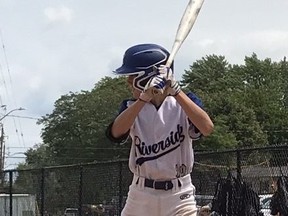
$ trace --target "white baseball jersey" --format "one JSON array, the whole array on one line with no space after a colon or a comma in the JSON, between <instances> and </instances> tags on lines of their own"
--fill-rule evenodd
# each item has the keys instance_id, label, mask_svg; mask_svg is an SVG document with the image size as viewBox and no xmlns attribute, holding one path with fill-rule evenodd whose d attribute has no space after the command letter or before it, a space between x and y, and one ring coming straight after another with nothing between
<instances>
[{"instance_id":1,"label":"white baseball jersey","mask_svg":"<svg viewBox=\"0 0 288 216\"><path fill-rule=\"evenodd\" d=\"M185 112L172 96L167 96L158 110L152 103L146 103L143 108L142 108L130 130L129 134L132 139L132 144L129 161L129 167L132 172L137 175L143 177L156 180L165 180L177 178L184 176L192 172L194 160L194 155L192 145L192 139L198 139L201 135L197 128L190 122ZM201 100L192 93L188 93L187 96L193 100L198 106L202 107ZM131 100L127 100L123 104L122 110L128 107L136 101Z\"/></svg>"}]
</instances>

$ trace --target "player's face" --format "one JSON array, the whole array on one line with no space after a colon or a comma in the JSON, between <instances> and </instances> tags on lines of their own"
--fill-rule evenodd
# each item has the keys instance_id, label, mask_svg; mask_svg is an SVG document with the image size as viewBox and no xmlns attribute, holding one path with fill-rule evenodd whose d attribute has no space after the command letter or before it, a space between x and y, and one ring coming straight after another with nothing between
<instances>
[{"instance_id":1,"label":"player's face","mask_svg":"<svg viewBox=\"0 0 288 216\"><path fill-rule=\"evenodd\" d=\"M133 97L133 98L137 99L140 95L140 93L141 93L138 89L134 88L133 83L134 79L138 76L136 75L132 75L127 77L127 82L131 90Z\"/></svg>"},{"instance_id":2,"label":"player's face","mask_svg":"<svg viewBox=\"0 0 288 216\"><path fill-rule=\"evenodd\" d=\"M127 76L127 82L129 85L129 86L133 87L133 80L135 79L136 75L129 75L131 76Z\"/></svg>"}]
</instances>

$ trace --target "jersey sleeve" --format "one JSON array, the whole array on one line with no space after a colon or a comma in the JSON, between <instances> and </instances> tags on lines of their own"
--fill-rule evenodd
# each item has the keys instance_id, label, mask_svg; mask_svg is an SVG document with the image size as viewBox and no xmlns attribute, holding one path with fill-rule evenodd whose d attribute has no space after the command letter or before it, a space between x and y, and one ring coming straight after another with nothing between
<instances>
[{"instance_id":1,"label":"jersey sleeve","mask_svg":"<svg viewBox=\"0 0 288 216\"><path fill-rule=\"evenodd\" d=\"M127 99L123 101L122 102L119 109L118 115L122 113L122 112L128 108L128 103L132 100Z\"/></svg>"},{"instance_id":2,"label":"jersey sleeve","mask_svg":"<svg viewBox=\"0 0 288 216\"><path fill-rule=\"evenodd\" d=\"M202 134L197 127L195 127L193 123L189 120L189 135L193 140L197 140L201 138L203 136ZM197 105L202 109L204 109L203 104L200 98L193 93L192 92L188 92L190 93L187 93L187 96Z\"/></svg>"},{"instance_id":3,"label":"jersey sleeve","mask_svg":"<svg viewBox=\"0 0 288 216\"><path fill-rule=\"evenodd\" d=\"M196 104L201 108L204 109L204 107L201 99L193 93L192 92L188 92L190 93L187 93L187 96Z\"/></svg>"},{"instance_id":4,"label":"jersey sleeve","mask_svg":"<svg viewBox=\"0 0 288 216\"><path fill-rule=\"evenodd\" d=\"M111 133L111 129L114 122L114 121L110 123L107 128L105 133L107 138L111 141L117 143L124 143L128 140L129 134L130 131L126 131L128 132L120 137L115 138ZM128 102L132 100L125 100L123 101L122 102L120 106L119 111L117 116L121 114L124 110L126 110L128 106Z\"/></svg>"}]
</instances>

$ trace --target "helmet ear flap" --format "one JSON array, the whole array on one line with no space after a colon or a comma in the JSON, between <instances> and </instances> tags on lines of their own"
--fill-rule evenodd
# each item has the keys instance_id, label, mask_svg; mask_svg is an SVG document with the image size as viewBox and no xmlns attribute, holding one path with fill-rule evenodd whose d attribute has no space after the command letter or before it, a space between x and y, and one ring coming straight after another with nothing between
<instances>
[{"instance_id":1,"label":"helmet ear flap","mask_svg":"<svg viewBox=\"0 0 288 216\"><path fill-rule=\"evenodd\" d=\"M149 80L150 77L145 77L147 78L143 77L145 78L142 77L142 79L138 79L141 77L136 77L133 82L133 87L139 90L139 91L143 91L146 85Z\"/></svg>"},{"instance_id":2,"label":"helmet ear flap","mask_svg":"<svg viewBox=\"0 0 288 216\"><path fill-rule=\"evenodd\" d=\"M159 72L158 71L158 67L155 65L153 65L152 68L153 72L157 75Z\"/></svg>"},{"instance_id":3,"label":"helmet ear flap","mask_svg":"<svg viewBox=\"0 0 288 216\"><path fill-rule=\"evenodd\" d=\"M156 75L157 75L157 71L154 71L154 70L152 67L149 73L149 71L144 71L138 75L138 76L134 78L133 83L133 87L141 91L143 91L147 83L150 79L152 77Z\"/></svg>"},{"instance_id":4,"label":"helmet ear flap","mask_svg":"<svg viewBox=\"0 0 288 216\"><path fill-rule=\"evenodd\" d=\"M134 78L133 83L133 87L141 91L143 91L147 83L150 79L150 78L159 74L159 69L157 68L161 65L152 65L149 70L143 71L139 73L137 77ZM171 69L173 72L173 66L172 64Z\"/></svg>"},{"instance_id":5,"label":"helmet ear flap","mask_svg":"<svg viewBox=\"0 0 288 216\"><path fill-rule=\"evenodd\" d=\"M115 74L128 76L133 75L137 75L133 81L133 87L138 90L143 91L149 79L153 76L159 74L158 67L163 64L165 64L170 54L166 49L156 44L138 44L127 49L124 55L123 60L122 66L118 68L114 71ZM171 68L171 70L173 66L173 62Z\"/></svg>"}]
</instances>

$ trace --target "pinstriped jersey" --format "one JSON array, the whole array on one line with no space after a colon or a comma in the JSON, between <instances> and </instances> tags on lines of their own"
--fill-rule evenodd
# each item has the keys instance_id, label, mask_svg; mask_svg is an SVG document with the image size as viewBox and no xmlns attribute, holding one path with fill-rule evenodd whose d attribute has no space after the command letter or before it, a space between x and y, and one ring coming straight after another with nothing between
<instances>
[{"instance_id":1,"label":"pinstriped jersey","mask_svg":"<svg viewBox=\"0 0 288 216\"><path fill-rule=\"evenodd\" d=\"M185 112L172 96L167 96L166 98L158 109L152 103L146 103L137 116L134 123L130 129L130 133L129 134L132 140L132 144L130 152L129 163L130 170L136 175L155 180L164 180L178 178L192 172L194 160L194 154L192 144L193 140L200 138L201 134L200 133L189 120ZM202 103L200 99L196 97L193 93L188 93L187 96L193 100L198 106L202 107ZM125 100L122 105L122 111L136 101L131 100Z\"/></svg>"}]
</instances>

